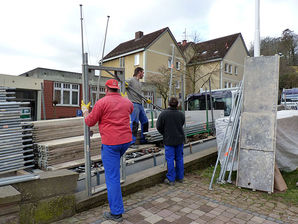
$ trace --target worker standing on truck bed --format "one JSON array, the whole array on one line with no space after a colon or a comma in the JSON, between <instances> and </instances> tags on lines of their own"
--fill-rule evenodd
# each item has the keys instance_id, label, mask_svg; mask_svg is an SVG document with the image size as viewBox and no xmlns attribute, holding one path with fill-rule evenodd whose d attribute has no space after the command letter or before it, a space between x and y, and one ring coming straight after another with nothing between
<instances>
[{"instance_id":1,"label":"worker standing on truck bed","mask_svg":"<svg viewBox=\"0 0 298 224\"><path fill-rule=\"evenodd\" d=\"M143 78L144 74L144 72L143 68L139 67L137 67L134 71L133 77L125 82L126 86L128 99L133 103L133 108L134 106L133 112L131 115L131 123L132 137L133 139L131 143L133 147L136 141L136 140L139 124L140 121L141 123L141 143L147 143L143 134L144 132L148 132L148 119L144 110L142 103L142 86L140 81L139 80ZM150 99L145 100L148 104L152 103ZM133 91L131 90L129 89L133 89Z\"/></svg>"},{"instance_id":2,"label":"worker standing on truck bed","mask_svg":"<svg viewBox=\"0 0 298 224\"><path fill-rule=\"evenodd\" d=\"M106 96L97 101L90 114L89 113L89 108L90 102L87 106L82 102L81 108L83 112L85 123L90 127L98 123L99 129L101 136L102 147L101 148L101 156L105 171L105 178L106 182L108 199L110 208L110 212L105 212L104 217L105 219L117 221L117 222L122 221L122 215L124 211L120 182L120 159L130 145L132 140L132 133L130 127L130 115L133 111L133 104L127 99L121 96L118 92L119 87L118 85L118 81L110 78L105 85Z\"/></svg>"}]
</instances>

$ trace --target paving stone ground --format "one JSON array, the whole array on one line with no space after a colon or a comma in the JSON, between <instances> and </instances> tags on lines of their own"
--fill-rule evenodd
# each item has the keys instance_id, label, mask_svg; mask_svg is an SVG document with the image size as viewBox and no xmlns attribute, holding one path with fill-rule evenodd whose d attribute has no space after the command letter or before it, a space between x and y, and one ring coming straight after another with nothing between
<instances>
[{"instance_id":1,"label":"paving stone ground","mask_svg":"<svg viewBox=\"0 0 298 224\"><path fill-rule=\"evenodd\" d=\"M298 207L275 200L269 197L264 197L265 192L254 192L242 189L239 189L234 186L227 186L223 187L215 184L212 191L207 190L210 184L196 174L186 174L184 183L178 183L174 186L169 186L164 184L160 184L125 197L124 198L125 214L122 215L124 219L122 223L129 224L133 223L136 224L165 224L169 223L176 224L188 224L205 223L222 224L226 223L233 224L256 224L260 223L264 224L285 223L293 224L298 222ZM67 224L71 223L78 224L88 223L95 224L112 224L116 222L105 220L102 215L104 211L109 211L108 204L74 215L74 216L54 223L58 224Z\"/></svg>"}]
</instances>

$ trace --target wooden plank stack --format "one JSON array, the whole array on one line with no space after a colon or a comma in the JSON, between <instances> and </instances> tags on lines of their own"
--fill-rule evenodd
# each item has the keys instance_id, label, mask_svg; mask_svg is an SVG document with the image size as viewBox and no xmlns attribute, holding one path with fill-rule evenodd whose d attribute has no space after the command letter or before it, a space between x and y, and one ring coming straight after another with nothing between
<instances>
[{"instance_id":1,"label":"wooden plank stack","mask_svg":"<svg viewBox=\"0 0 298 224\"><path fill-rule=\"evenodd\" d=\"M48 170L51 166L63 163L84 159L84 135L83 120L82 116L77 118L57 119L53 120L39 121L33 122L34 127L33 130L33 135L35 154L35 160L39 168L46 170ZM90 129L94 133L90 140L90 152L91 156L100 155L101 139L100 135L98 132L98 126L96 125Z\"/></svg>"},{"instance_id":2,"label":"wooden plank stack","mask_svg":"<svg viewBox=\"0 0 298 224\"><path fill-rule=\"evenodd\" d=\"M77 136L84 136L83 119L82 117L77 117L75 118L55 119L51 120L37 121L33 122L34 126L33 137L34 142L38 143L41 142L52 140L60 139ZM96 125L89 129L94 133L98 133L98 126Z\"/></svg>"}]
</instances>

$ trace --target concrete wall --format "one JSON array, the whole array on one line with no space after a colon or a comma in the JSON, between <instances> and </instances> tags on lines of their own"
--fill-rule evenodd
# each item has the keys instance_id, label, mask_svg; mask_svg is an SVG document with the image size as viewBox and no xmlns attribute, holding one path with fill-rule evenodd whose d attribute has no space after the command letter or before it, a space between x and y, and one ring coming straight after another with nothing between
<instances>
[{"instance_id":1,"label":"concrete wall","mask_svg":"<svg viewBox=\"0 0 298 224\"><path fill-rule=\"evenodd\" d=\"M11 185L20 193L21 200L20 201L20 210L19 215L20 219L20 223L49 223L71 216L75 214L75 195L74 195L77 183L78 174L68 170L57 170L59 171L45 172L40 173L40 179L32 181L24 182Z\"/></svg>"},{"instance_id":2,"label":"concrete wall","mask_svg":"<svg viewBox=\"0 0 298 224\"><path fill-rule=\"evenodd\" d=\"M17 76L9 75L4 75L0 74L0 86L3 86L8 87L21 89L36 90L40 91L41 89L41 83L43 83L43 79L37 78L29 78Z\"/></svg>"}]
</instances>

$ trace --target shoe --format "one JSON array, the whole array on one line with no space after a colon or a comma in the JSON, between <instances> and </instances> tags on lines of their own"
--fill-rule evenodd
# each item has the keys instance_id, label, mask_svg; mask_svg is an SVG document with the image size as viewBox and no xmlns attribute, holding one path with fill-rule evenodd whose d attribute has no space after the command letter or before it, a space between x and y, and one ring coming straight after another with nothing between
<instances>
[{"instance_id":1,"label":"shoe","mask_svg":"<svg viewBox=\"0 0 298 224\"><path fill-rule=\"evenodd\" d=\"M175 181L178 181L176 182L183 183L183 179L179 179Z\"/></svg>"},{"instance_id":2,"label":"shoe","mask_svg":"<svg viewBox=\"0 0 298 224\"><path fill-rule=\"evenodd\" d=\"M104 212L103 217L107 220L112 220L117 222L121 222L123 221L122 214L116 215L114 215L109 212Z\"/></svg>"},{"instance_id":3,"label":"shoe","mask_svg":"<svg viewBox=\"0 0 298 224\"><path fill-rule=\"evenodd\" d=\"M174 186L175 184L175 182L172 182L168 180L168 179L167 177L164 181L164 183L170 185L170 186Z\"/></svg>"}]
</instances>

